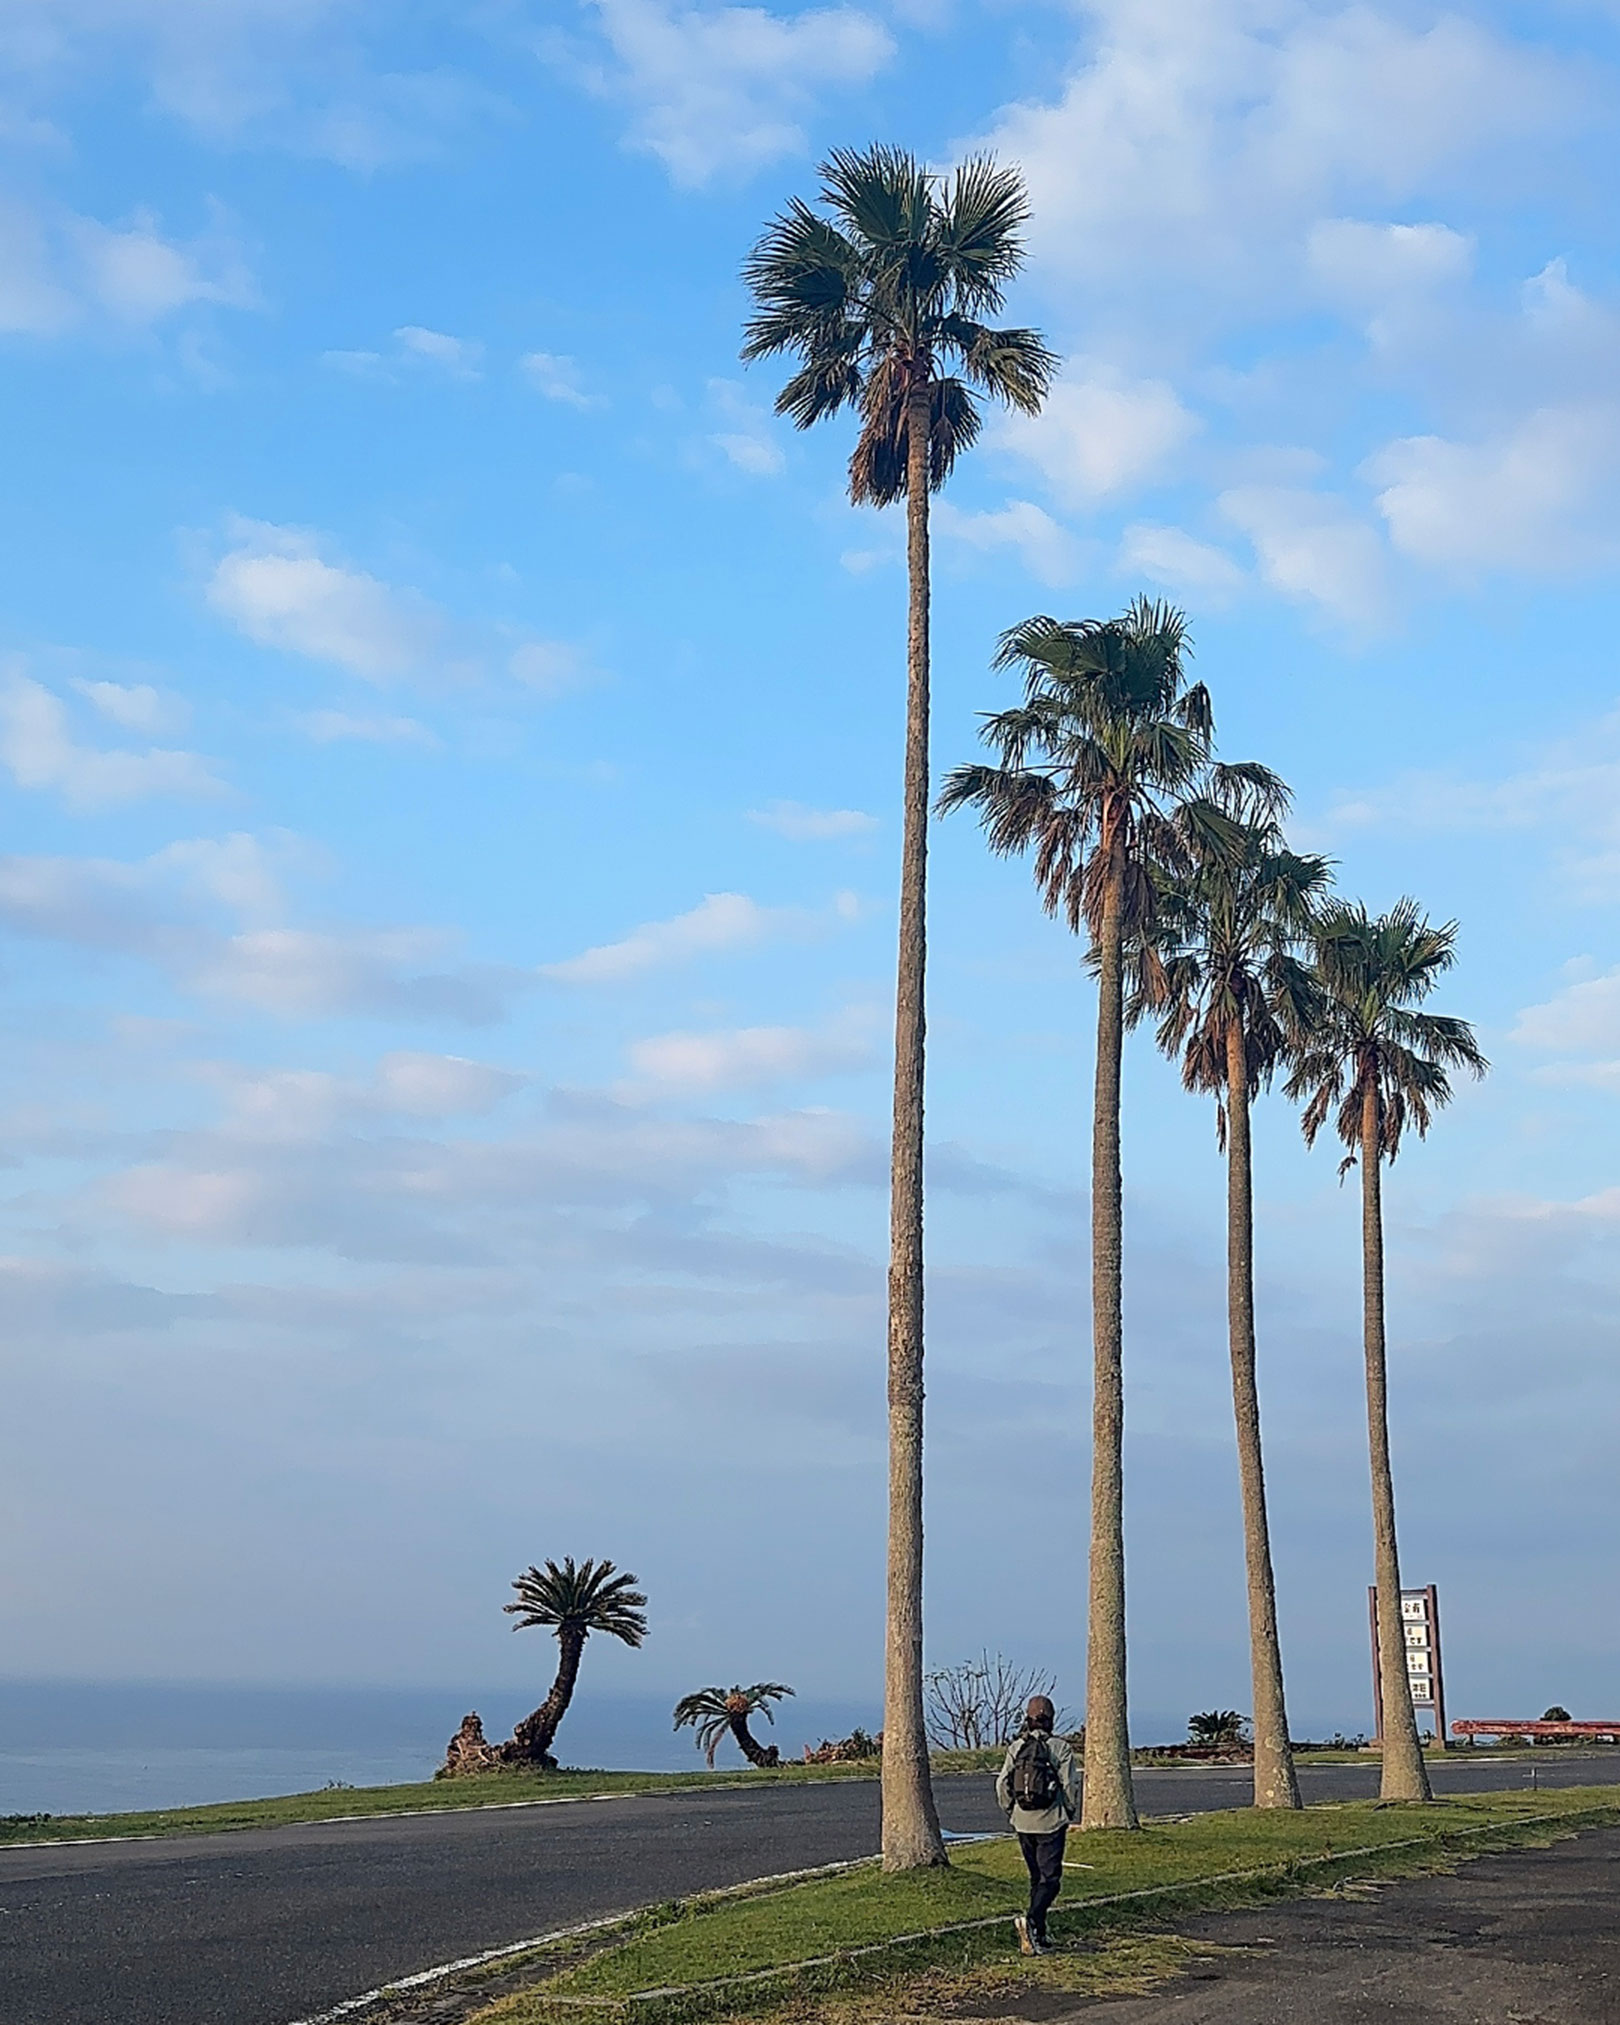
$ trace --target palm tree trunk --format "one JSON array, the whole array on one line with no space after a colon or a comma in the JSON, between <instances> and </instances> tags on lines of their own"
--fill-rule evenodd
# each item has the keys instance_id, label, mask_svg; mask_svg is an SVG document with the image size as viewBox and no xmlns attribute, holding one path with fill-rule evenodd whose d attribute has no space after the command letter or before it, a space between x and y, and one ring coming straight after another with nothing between
<instances>
[{"instance_id":1,"label":"palm tree trunk","mask_svg":"<svg viewBox=\"0 0 1620 2025\"><path fill-rule=\"evenodd\" d=\"M770 1768L779 1764L779 1750L777 1746L762 1747L752 1735L746 1715L733 1714L728 1717L729 1727L735 1741L750 1765L763 1768Z\"/></svg>"},{"instance_id":2,"label":"palm tree trunk","mask_svg":"<svg viewBox=\"0 0 1620 2025\"><path fill-rule=\"evenodd\" d=\"M1093 1437L1086 1718L1082 1828L1136 1828L1137 1822L1131 1773L1127 1699L1123 1515L1122 1190L1120 1155L1120 1099L1123 1023L1122 931L1123 875L1117 861L1109 873L1098 940L1099 984L1092 1165L1092 1269L1094 1360Z\"/></svg>"},{"instance_id":3,"label":"palm tree trunk","mask_svg":"<svg viewBox=\"0 0 1620 2025\"><path fill-rule=\"evenodd\" d=\"M1388 1422L1379 1098L1376 1084L1370 1078L1363 1098L1359 1156L1362 1174L1363 1212L1364 1340L1375 1560L1376 1622L1381 1681L1382 1772L1380 1794L1384 1800L1429 1801L1432 1795L1407 1680L1404 1633L1400 1612L1400 1578Z\"/></svg>"},{"instance_id":4,"label":"palm tree trunk","mask_svg":"<svg viewBox=\"0 0 1620 2025\"><path fill-rule=\"evenodd\" d=\"M1227 1028L1228 1288L1229 1344L1244 1529L1252 1678L1254 1751L1254 1805L1260 1808L1299 1808L1302 1804L1288 1732L1269 1531L1257 1387L1253 1276L1252 1169L1248 1070L1243 1027L1235 1020Z\"/></svg>"},{"instance_id":5,"label":"palm tree trunk","mask_svg":"<svg viewBox=\"0 0 1620 2025\"><path fill-rule=\"evenodd\" d=\"M924 1712L922 1625L923 1529L923 1179L927 821L929 801L929 448L932 390L925 384L912 394L908 407L908 679L895 1051L888 1332L889 1506L885 1715L882 1770L882 1858L885 1871L937 1866L947 1861L932 1793Z\"/></svg>"},{"instance_id":6,"label":"palm tree trunk","mask_svg":"<svg viewBox=\"0 0 1620 2025\"><path fill-rule=\"evenodd\" d=\"M569 1707L576 1683L586 1634L573 1624L565 1624L558 1628L559 1663L552 1687L543 1703L515 1726L512 1740L500 1748L504 1757L515 1761L551 1763L550 1748L558 1728Z\"/></svg>"}]
</instances>

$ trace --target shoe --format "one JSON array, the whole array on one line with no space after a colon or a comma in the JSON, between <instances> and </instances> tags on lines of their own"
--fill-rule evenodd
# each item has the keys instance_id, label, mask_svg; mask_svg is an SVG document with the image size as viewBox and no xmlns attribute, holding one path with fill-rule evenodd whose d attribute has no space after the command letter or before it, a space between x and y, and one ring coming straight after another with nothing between
<instances>
[{"instance_id":1,"label":"shoe","mask_svg":"<svg viewBox=\"0 0 1620 2025\"><path fill-rule=\"evenodd\" d=\"M1025 1956L1033 1957L1042 1951L1041 1946L1032 1935L1027 1915L1016 1915L1014 1922L1021 1953Z\"/></svg>"}]
</instances>

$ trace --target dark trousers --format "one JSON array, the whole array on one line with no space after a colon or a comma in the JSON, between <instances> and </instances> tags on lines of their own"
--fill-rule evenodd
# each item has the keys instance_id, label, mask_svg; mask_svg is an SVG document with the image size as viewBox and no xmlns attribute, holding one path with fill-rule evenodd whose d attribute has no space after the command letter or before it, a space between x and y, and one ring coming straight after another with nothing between
<instances>
[{"instance_id":1,"label":"dark trousers","mask_svg":"<svg viewBox=\"0 0 1620 2025\"><path fill-rule=\"evenodd\" d=\"M1029 1925L1034 1939L1046 1940L1046 1913L1058 1896L1061 1888L1063 1857L1067 1831L1066 1827L1050 1833L1037 1835L1020 1833L1017 1838L1030 1876Z\"/></svg>"}]
</instances>

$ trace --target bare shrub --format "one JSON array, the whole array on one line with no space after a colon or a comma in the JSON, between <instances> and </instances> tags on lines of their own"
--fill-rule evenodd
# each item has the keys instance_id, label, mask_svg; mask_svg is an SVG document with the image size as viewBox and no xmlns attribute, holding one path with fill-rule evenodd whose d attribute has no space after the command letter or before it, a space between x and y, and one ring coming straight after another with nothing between
<instances>
[{"instance_id":1,"label":"bare shrub","mask_svg":"<svg viewBox=\"0 0 1620 2025\"><path fill-rule=\"evenodd\" d=\"M1010 1743L1022 1730L1027 1702L1036 1695L1052 1696L1056 1677L1038 1668L1019 1668L999 1653L991 1655L985 1649L977 1659L930 1671L925 1678L926 1714L929 1739L937 1749L978 1749ZM1056 1727L1063 1730L1061 1714Z\"/></svg>"}]
</instances>

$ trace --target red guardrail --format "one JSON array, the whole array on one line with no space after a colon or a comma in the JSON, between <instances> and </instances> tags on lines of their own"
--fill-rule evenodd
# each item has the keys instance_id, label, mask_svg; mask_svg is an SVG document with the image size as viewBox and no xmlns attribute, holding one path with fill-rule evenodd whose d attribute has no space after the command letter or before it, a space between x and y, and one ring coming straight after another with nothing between
<instances>
[{"instance_id":1,"label":"red guardrail","mask_svg":"<svg viewBox=\"0 0 1620 2025\"><path fill-rule=\"evenodd\" d=\"M1511 1735L1535 1738L1608 1738L1620 1743L1620 1722L1524 1720L1518 1721L1456 1720L1451 1725L1452 1734L1459 1736L1490 1735Z\"/></svg>"}]
</instances>

